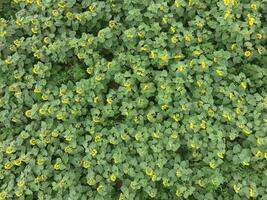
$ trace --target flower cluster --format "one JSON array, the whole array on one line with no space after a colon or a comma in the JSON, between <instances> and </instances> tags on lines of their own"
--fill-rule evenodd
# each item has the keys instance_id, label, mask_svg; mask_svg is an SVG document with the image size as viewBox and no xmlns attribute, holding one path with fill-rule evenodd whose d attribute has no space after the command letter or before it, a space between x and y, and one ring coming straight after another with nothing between
<instances>
[{"instance_id":1,"label":"flower cluster","mask_svg":"<svg viewBox=\"0 0 267 200\"><path fill-rule=\"evenodd\" d=\"M156 0L78 0L11 0L0 2L0 200L17 199L123 200L146 199L168 200L177 199L267 199L267 67L266 39L267 35L267 0L168 0L164 1Z\"/></svg>"}]
</instances>

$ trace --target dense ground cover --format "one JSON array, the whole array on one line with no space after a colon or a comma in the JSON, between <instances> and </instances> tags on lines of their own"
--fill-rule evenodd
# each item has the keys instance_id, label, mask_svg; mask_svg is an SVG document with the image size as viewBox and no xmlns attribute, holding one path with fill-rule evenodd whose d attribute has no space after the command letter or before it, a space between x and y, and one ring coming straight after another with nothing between
<instances>
[{"instance_id":1,"label":"dense ground cover","mask_svg":"<svg viewBox=\"0 0 267 200\"><path fill-rule=\"evenodd\" d=\"M267 28L267 0L261 0L153 0L82 0L5 0L0 2L0 200L8 199L81 200L93 199L100 200L156 199L163 200L186 199L212 200L267 199L267 66L266 38Z\"/></svg>"}]
</instances>

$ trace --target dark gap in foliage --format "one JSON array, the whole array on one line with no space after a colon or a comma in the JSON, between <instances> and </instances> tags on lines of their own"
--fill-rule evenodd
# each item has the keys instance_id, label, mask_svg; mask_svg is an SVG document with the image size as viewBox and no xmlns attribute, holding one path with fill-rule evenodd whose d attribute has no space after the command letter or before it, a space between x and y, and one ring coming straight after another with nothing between
<instances>
[{"instance_id":1,"label":"dark gap in foliage","mask_svg":"<svg viewBox=\"0 0 267 200\"><path fill-rule=\"evenodd\" d=\"M180 155L182 160L187 160L188 148L187 150L186 146L182 145L176 150L176 153Z\"/></svg>"},{"instance_id":2,"label":"dark gap in foliage","mask_svg":"<svg viewBox=\"0 0 267 200\"><path fill-rule=\"evenodd\" d=\"M113 89L117 90L120 86L120 84L119 84L113 80L110 80L107 85L109 89Z\"/></svg>"},{"instance_id":3,"label":"dark gap in foliage","mask_svg":"<svg viewBox=\"0 0 267 200\"><path fill-rule=\"evenodd\" d=\"M113 60L114 56L112 52L110 50L106 49L102 49L101 51L100 49L100 55L102 55L106 60L110 62L111 61Z\"/></svg>"},{"instance_id":4,"label":"dark gap in foliage","mask_svg":"<svg viewBox=\"0 0 267 200\"><path fill-rule=\"evenodd\" d=\"M120 189L121 188L123 184L121 180L119 179L117 179L114 186L115 187L118 189Z\"/></svg>"}]
</instances>

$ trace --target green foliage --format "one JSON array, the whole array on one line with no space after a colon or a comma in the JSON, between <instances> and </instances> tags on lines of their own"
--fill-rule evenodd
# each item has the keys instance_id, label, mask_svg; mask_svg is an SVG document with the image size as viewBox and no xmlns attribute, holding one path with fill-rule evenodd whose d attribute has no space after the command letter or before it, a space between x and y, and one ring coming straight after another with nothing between
<instances>
[{"instance_id":1,"label":"green foliage","mask_svg":"<svg viewBox=\"0 0 267 200\"><path fill-rule=\"evenodd\" d=\"M8 199L81 200L95 199L100 200L133 200L156 199L160 200L189 199L211 200L216 199L267 199L267 93L267 55L266 51L267 37L267 0L166 0L82 0L12 0L0 2L0 196L0 200Z\"/></svg>"}]
</instances>

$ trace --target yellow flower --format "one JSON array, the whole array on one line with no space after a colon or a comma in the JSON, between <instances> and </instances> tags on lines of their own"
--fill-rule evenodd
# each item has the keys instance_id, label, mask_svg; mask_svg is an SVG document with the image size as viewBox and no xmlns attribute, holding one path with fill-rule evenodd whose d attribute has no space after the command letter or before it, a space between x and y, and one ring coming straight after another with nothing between
<instances>
[{"instance_id":1,"label":"yellow flower","mask_svg":"<svg viewBox=\"0 0 267 200\"><path fill-rule=\"evenodd\" d=\"M260 157L262 153L259 149L255 154L256 157Z\"/></svg>"},{"instance_id":2,"label":"yellow flower","mask_svg":"<svg viewBox=\"0 0 267 200\"><path fill-rule=\"evenodd\" d=\"M13 164L11 162L7 162L6 164L5 162L4 169L9 170L13 167Z\"/></svg>"},{"instance_id":3,"label":"yellow flower","mask_svg":"<svg viewBox=\"0 0 267 200\"><path fill-rule=\"evenodd\" d=\"M8 58L4 61L6 65L7 63L8 65L13 63L13 62L11 58Z\"/></svg>"},{"instance_id":4,"label":"yellow flower","mask_svg":"<svg viewBox=\"0 0 267 200\"><path fill-rule=\"evenodd\" d=\"M210 168L214 169L215 167L215 163L212 161L210 161L209 164Z\"/></svg>"},{"instance_id":5,"label":"yellow flower","mask_svg":"<svg viewBox=\"0 0 267 200\"><path fill-rule=\"evenodd\" d=\"M256 3L252 3L251 2L250 7L252 10L256 10L257 8L257 4Z\"/></svg>"},{"instance_id":6,"label":"yellow flower","mask_svg":"<svg viewBox=\"0 0 267 200\"><path fill-rule=\"evenodd\" d=\"M221 69L217 69L216 72L218 76L223 76L223 71Z\"/></svg>"},{"instance_id":7,"label":"yellow flower","mask_svg":"<svg viewBox=\"0 0 267 200\"><path fill-rule=\"evenodd\" d=\"M187 107L184 103L181 107L183 111L186 111L187 109Z\"/></svg>"},{"instance_id":8,"label":"yellow flower","mask_svg":"<svg viewBox=\"0 0 267 200\"><path fill-rule=\"evenodd\" d=\"M37 34L38 32L38 28L36 27L32 27L34 28L31 28L32 33Z\"/></svg>"},{"instance_id":9,"label":"yellow flower","mask_svg":"<svg viewBox=\"0 0 267 200\"><path fill-rule=\"evenodd\" d=\"M28 110L25 112L25 116L29 118L31 118L32 114L32 110Z\"/></svg>"},{"instance_id":10,"label":"yellow flower","mask_svg":"<svg viewBox=\"0 0 267 200\"><path fill-rule=\"evenodd\" d=\"M189 127L190 129L194 129L194 123L192 122L190 122Z\"/></svg>"},{"instance_id":11,"label":"yellow flower","mask_svg":"<svg viewBox=\"0 0 267 200\"><path fill-rule=\"evenodd\" d=\"M99 75L98 74L95 78L96 81L98 81L102 80L102 77Z\"/></svg>"},{"instance_id":12,"label":"yellow flower","mask_svg":"<svg viewBox=\"0 0 267 200\"><path fill-rule=\"evenodd\" d=\"M182 65L178 66L177 70L180 72L183 72L184 71L184 67L185 66Z\"/></svg>"},{"instance_id":13,"label":"yellow flower","mask_svg":"<svg viewBox=\"0 0 267 200\"><path fill-rule=\"evenodd\" d=\"M263 34L257 33L256 35L256 39L261 40L263 36L261 35Z\"/></svg>"},{"instance_id":14,"label":"yellow flower","mask_svg":"<svg viewBox=\"0 0 267 200\"><path fill-rule=\"evenodd\" d=\"M110 179L113 183L114 182L116 181L116 177L113 173L110 177Z\"/></svg>"},{"instance_id":15,"label":"yellow flower","mask_svg":"<svg viewBox=\"0 0 267 200\"><path fill-rule=\"evenodd\" d=\"M97 150L96 149L92 149L91 148L90 153L94 158L96 156L97 152Z\"/></svg>"},{"instance_id":16,"label":"yellow flower","mask_svg":"<svg viewBox=\"0 0 267 200\"><path fill-rule=\"evenodd\" d=\"M11 154L15 152L15 148L11 146L10 146L6 148L5 153L7 154Z\"/></svg>"},{"instance_id":17,"label":"yellow flower","mask_svg":"<svg viewBox=\"0 0 267 200\"><path fill-rule=\"evenodd\" d=\"M170 137L173 139L176 139L178 136L176 132L173 132Z\"/></svg>"},{"instance_id":18,"label":"yellow flower","mask_svg":"<svg viewBox=\"0 0 267 200\"><path fill-rule=\"evenodd\" d=\"M222 0L224 1L224 5L227 6L229 5L229 0Z\"/></svg>"},{"instance_id":19,"label":"yellow flower","mask_svg":"<svg viewBox=\"0 0 267 200\"><path fill-rule=\"evenodd\" d=\"M44 43L48 44L49 42L49 38L48 37L44 37L43 42L44 40Z\"/></svg>"},{"instance_id":20,"label":"yellow flower","mask_svg":"<svg viewBox=\"0 0 267 200\"><path fill-rule=\"evenodd\" d=\"M148 167L146 169L146 173L148 176L152 176L153 174L154 173L152 168Z\"/></svg>"},{"instance_id":21,"label":"yellow flower","mask_svg":"<svg viewBox=\"0 0 267 200\"><path fill-rule=\"evenodd\" d=\"M46 109L45 108L41 108L40 107L39 112L41 115L45 115L46 113Z\"/></svg>"},{"instance_id":22,"label":"yellow flower","mask_svg":"<svg viewBox=\"0 0 267 200\"><path fill-rule=\"evenodd\" d=\"M95 142L100 142L102 140L102 136L100 135L96 135L95 138Z\"/></svg>"},{"instance_id":23,"label":"yellow flower","mask_svg":"<svg viewBox=\"0 0 267 200\"><path fill-rule=\"evenodd\" d=\"M241 88L245 90L247 88L247 84L245 82L241 82L240 87L241 85Z\"/></svg>"},{"instance_id":24,"label":"yellow flower","mask_svg":"<svg viewBox=\"0 0 267 200\"><path fill-rule=\"evenodd\" d=\"M18 190L14 192L16 193L14 194L18 197L21 197L23 194L23 190Z\"/></svg>"},{"instance_id":25,"label":"yellow flower","mask_svg":"<svg viewBox=\"0 0 267 200\"><path fill-rule=\"evenodd\" d=\"M227 9L225 13L224 20L226 20L231 14L231 12Z\"/></svg>"},{"instance_id":26,"label":"yellow flower","mask_svg":"<svg viewBox=\"0 0 267 200\"><path fill-rule=\"evenodd\" d=\"M171 32L173 33L177 32L176 31L175 27L171 26L170 29Z\"/></svg>"},{"instance_id":27,"label":"yellow flower","mask_svg":"<svg viewBox=\"0 0 267 200\"><path fill-rule=\"evenodd\" d=\"M173 114L172 119L177 122L179 121L179 118L175 115L174 116Z\"/></svg>"},{"instance_id":28,"label":"yellow flower","mask_svg":"<svg viewBox=\"0 0 267 200\"><path fill-rule=\"evenodd\" d=\"M31 138L29 142L30 144L34 146L35 144L36 146L36 140L33 138Z\"/></svg>"},{"instance_id":29,"label":"yellow flower","mask_svg":"<svg viewBox=\"0 0 267 200\"><path fill-rule=\"evenodd\" d=\"M240 114L241 112L242 111L238 108L235 109L236 114Z\"/></svg>"},{"instance_id":30,"label":"yellow flower","mask_svg":"<svg viewBox=\"0 0 267 200\"><path fill-rule=\"evenodd\" d=\"M16 166L20 166L22 162L21 163L21 159L17 159L13 161Z\"/></svg>"},{"instance_id":31,"label":"yellow flower","mask_svg":"<svg viewBox=\"0 0 267 200\"><path fill-rule=\"evenodd\" d=\"M191 40L191 35L187 33L187 35L186 33L184 37L185 41L190 42Z\"/></svg>"},{"instance_id":32,"label":"yellow flower","mask_svg":"<svg viewBox=\"0 0 267 200\"><path fill-rule=\"evenodd\" d=\"M109 22L109 26L110 28L114 28L116 24L114 20L110 20Z\"/></svg>"},{"instance_id":33,"label":"yellow flower","mask_svg":"<svg viewBox=\"0 0 267 200\"><path fill-rule=\"evenodd\" d=\"M161 106L161 110L166 110L168 107L169 106L165 104Z\"/></svg>"},{"instance_id":34,"label":"yellow flower","mask_svg":"<svg viewBox=\"0 0 267 200\"><path fill-rule=\"evenodd\" d=\"M41 166L42 165L44 164L44 159L40 158L38 159L37 160L37 165Z\"/></svg>"},{"instance_id":35,"label":"yellow flower","mask_svg":"<svg viewBox=\"0 0 267 200\"><path fill-rule=\"evenodd\" d=\"M201 64L200 62L202 70L206 69L207 66L205 62L201 62Z\"/></svg>"},{"instance_id":36,"label":"yellow flower","mask_svg":"<svg viewBox=\"0 0 267 200\"><path fill-rule=\"evenodd\" d=\"M163 17L162 19L162 23L166 24L167 22L167 18Z\"/></svg>"},{"instance_id":37,"label":"yellow flower","mask_svg":"<svg viewBox=\"0 0 267 200\"><path fill-rule=\"evenodd\" d=\"M174 44L178 43L177 42L177 40L176 36L174 36L171 38L171 42Z\"/></svg>"},{"instance_id":38,"label":"yellow flower","mask_svg":"<svg viewBox=\"0 0 267 200\"><path fill-rule=\"evenodd\" d=\"M53 167L55 170L59 170L61 166L61 164L59 163L55 163L53 166Z\"/></svg>"},{"instance_id":39,"label":"yellow flower","mask_svg":"<svg viewBox=\"0 0 267 200\"><path fill-rule=\"evenodd\" d=\"M108 97L106 101L107 101L107 103L111 105L113 101L111 97Z\"/></svg>"},{"instance_id":40,"label":"yellow flower","mask_svg":"<svg viewBox=\"0 0 267 200\"><path fill-rule=\"evenodd\" d=\"M235 183L233 187L233 188L236 194L237 193L238 193L240 189Z\"/></svg>"},{"instance_id":41,"label":"yellow flower","mask_svg":"<svg viewBox=\"0 0 267 200\"><path fill-rule=\"evenodd\" d=\"M267 152L264 153L264 157L267 161Z\"/></svg>"},{"instance_id":42,"label":"yellow flower","mask_svg":"<svg viewBox=\"0 0 267 200\"><path fill-rule=\"evenodd\" d=\"M72 147L71 146L67 146L64 148L64 152L67 153L71 153L72 151Z\"/></svg>"},{"instance_id":43,"label":"yellow flower","mask_svg":"<svg viewBox=\"0 0 267 200\"><path fill-rule=\"evenodd\" d=\"M254 192L253 188L249 188L249 195L250 197L254 197Z\"/></svg>"},{"instance_id":44,"label":"yellow flower","mask_svg":"<svg viewBox=\"0 0 267 200\"><path fill-rule=\"evenodd\" d=\"M100 184L97 188L97 192L100 193L103 189L104 187L101 185Z\"/></svg>"},{"instance_id":45,"label":"yellow flower","mask_svg":"<svg viewBox=\"0 0 267 200\"><path fill-rule=\"evenodd\" d=\"M8 193L4 191L2 192L0 192L0 200L6 200L6 199L8 195Z\"/></svg>"},{"instance_id":46,"label":"yellow flower","mask_svg":"<svg viewBox=\"0 0 267 200\"><path fill-rule=\"evenodd\" d=\"M65 4L60 2L57 4L59 8L64 9L65 8Z\"/></svg>"},{"instance_id":47,"label":"yellow flower","mask_svg":"<svg viewBox=\"0 0 267 200\"><path fill-rule=\"evenodd\" d=\"M200 187L203 187L204 185L202 178L201 180L200 178L197 182Z\"/></svg>"},{"instance_id":48,"label":"yellow flower","mask_svg":"<svg viewBox=\"0 0 267 200\"><path fill-rule=\"evenodd\" d=\"M203 120L200 125L201 130L202 129L205 129L206 128L206 124Z\"/></svg>"},{"instance_id":49,"label":"yellow flower","mask_svg":"<svg viewBox=\"0 0 267 200\"><path fill-rule=\"evenodd\" d=\"M144 35L142 32L139 32L137 33L138 37L142 38Z\"/></svg>"},{"instance_id":50,"label":"yellow flower","mask_svg":"<svg viewBox=\"0 0 267 200\"><path fill-rule=\"evenodd\" d=\"M247 14L248 23L250 26L254 25L255 19L253 17L252 18L250 14Z\"/></svg>"},{"instance_id":51,"label":"yellow flower","mask_svg":"<svg viewBox=\"0 0 267 200\"><path fill-rule=\"evenodd\" d=\"M95 12L95 6L94 5L90 5L89 8L90 13L91 12Z\"/></svg>"},{"instance_id":52,"label":"yellow flower","mask_svg":"<svg viewBox=\"0 0 267 200\"><path fill-rule=\"evenodd\" d=\"M16 24L17 26L21 26L22 24L22 20L18 18L17 20L16 18Z\"/></svg>"},{"instance_id":53,"label":"yellow flower","mask_svg":"<svg viewBox=\"0 0 267 200\"><path fill-rule=\"evenodd\" d=\"M178 197L182 194L181 193L179 189L177 189L175 195L176 193L177 198Z\"/></svg>"},{"instance_id":54,"label":"yellow flower","mask_svg":"<svg viewBox=\"0 0 267 200\"><path fill-rule=\"evenodd\" d=\"M48 96L44 94L44 96L43 94L41 98L43 99L41 100L47 101L48 100Z\"/></svg>"},{"instance_id":55,"label":"yellow flower","mask_svg":"<svg viewBox=\"0 0 267 200\"><path fill-rule=\"evenodd\" d=\"M256 145L261 145L263 142L262 138L257 138L256 143L258 144Z\"/></svg>"},{"instance_id":56,"label":"yellow flower","mask_svg":"<svg viewBox=\"0 0 267 200\"><path fill-rule=\"evenodd\" d=\"M224 157L224 153L222 152L218 152L217 155L219 158L223 159Z\"/></svg>"},{"instance_id":57,"label":"yellow flower","mask_svg":"<svg viewBox=\"0 0 267 200\"><path fill-rule=\"evenodd\" d=\"M243 132L247 135L251 134L252 131L247 128L245 128L244 127Z\"/></svg>"},{"instance_id":58,"label":"yellow flower","mask_svg":"<svg viewBox=\"0 0 267 200\"><path fill-rule=\"evenodd\" d=\"M18 181L17 184L18 187L23 187L25 184L25 182L23 181Z\"/></svg>"},{"instance_id":59,"label":"yellow flower","mask_svg":"<svg viewBox=\"0 0 267 200\"><path fill-rule=\"evenodd\" d=\"M82 167L86 169L90 167L90 162L86 160L83 160L82 163Z\"/></svg>"},{"instance_id":60,"label":"yellow flower","mask_svg":"<svg viewBox=\"0 0 267 200\"><path fill-rule=\"evenodd\" d=\"M59 120L63 120L64 116L63 117L63 113L59 112L58 114L57 112L56 118Z\"/></svg>"}]
</instances>

